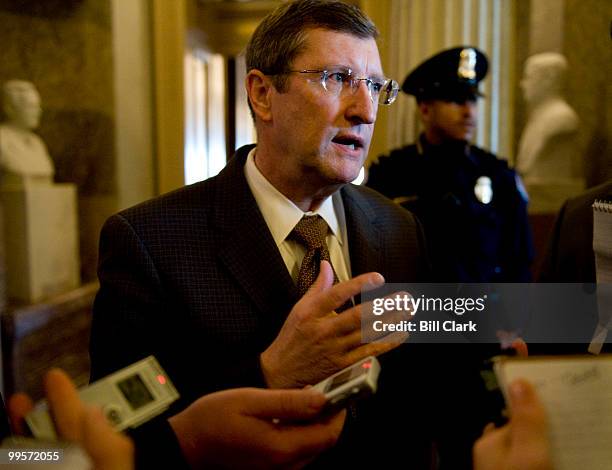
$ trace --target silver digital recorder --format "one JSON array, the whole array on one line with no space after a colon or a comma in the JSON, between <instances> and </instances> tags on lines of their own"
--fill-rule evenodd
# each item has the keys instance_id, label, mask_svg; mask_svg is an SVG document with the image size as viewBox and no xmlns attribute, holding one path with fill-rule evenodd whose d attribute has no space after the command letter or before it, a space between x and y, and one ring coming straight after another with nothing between
<instances>
[{"instance_id":1,"label":"silver digital recorder","mask_svg":"<svg viewBox=\"0 0 612 470\"><path fill-rule=\"evenodd\" d=\"M377 389L377 382L380 370L380 365L377 359L372 355L342 370L313 386L314 389L324 393L327 399L327 403L325 409L326 412L333 412L345 407L356 400L364 398L375 393Z\"/></svg>"},{"instance_id":2,"label":"silver digital recorder","mask_svg":"<svg viewBox=\"0 0 612 470\"><path fill-rule=\"evenodd\" d=\"M179 398L179 394L162 368L152 355L142 360L124 368L85 387L79 389L79 395L82 401L89 404L100 406L109 423L118 431L131 427L136 427L163 412L172 403ZM43 400L37 404L33 411L26 416L26 421L33 436L40 439L57 440L54 424L49 414L47 402Z\"/></svg>"}]
</instances>

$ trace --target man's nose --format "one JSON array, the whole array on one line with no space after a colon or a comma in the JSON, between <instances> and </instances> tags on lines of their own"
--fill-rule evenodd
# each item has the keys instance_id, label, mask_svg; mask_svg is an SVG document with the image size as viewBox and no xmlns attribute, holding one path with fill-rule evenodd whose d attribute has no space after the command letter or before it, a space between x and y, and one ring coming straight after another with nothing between
<instances>
[{"instance_id":1,"label":"man's nose","mask_svg":"<svg viewBox=\"0 0 612 470\"><path fill-rule=\"evenodd\" d=\"M349 97L349 102L346 109L346 116L349 121L355 124L371 124L375 122L378 107L378 103L373 100L368 85L367 80L359 80L353 92Z\"/></svg>"},{"instance_id":2,"label":"man's nose","mask_svg":"<svg viewBox=\"0 0 612 470\"><path fill-rule=\"evenodd\" d=\"M466 100L462 105L462 111L464 115L475 116L477 113L477 105L476 101L468 100Z\"/></svg>"}]
</instances>

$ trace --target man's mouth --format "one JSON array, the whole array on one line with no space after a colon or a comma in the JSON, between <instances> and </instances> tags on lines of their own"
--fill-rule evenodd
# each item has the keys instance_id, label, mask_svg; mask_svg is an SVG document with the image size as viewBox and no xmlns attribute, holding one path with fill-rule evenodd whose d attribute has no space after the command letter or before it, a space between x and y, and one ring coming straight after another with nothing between
<instances>
[{"instance_id":1,"label":"man's mouth","mask_svg":"<svg viewBox=\"0 0 612 470\"><path fill-rule=\"evenodd\" d=\"M338 144L345 146L352 150L363 148L363 143L362 139L356 136L342 135L338 135L332 139L332 142Z\"/></svg>"}]
</instances>

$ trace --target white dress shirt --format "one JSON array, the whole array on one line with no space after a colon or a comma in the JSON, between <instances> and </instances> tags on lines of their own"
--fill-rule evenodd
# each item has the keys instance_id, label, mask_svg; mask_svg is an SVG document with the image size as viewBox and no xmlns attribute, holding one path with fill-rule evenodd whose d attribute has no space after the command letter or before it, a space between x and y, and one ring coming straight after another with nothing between
<instances>
[{"instance_id":1,"label":"white dress shirt","mask_svg":"<svg viewBox=\"0 0 612 470\"><path fill-rule=\"evenodd\" d=\"M255 163L256 147L248 155L245 167L245 174L247 182L284 261L293 280L297 281L300 266L306 251L304 246L298 242L287 238L304 215L320 215L327 223L330 229L326 238L332 264L339 281L347 281L350 277L350 262L346 231L346 224L343 204L339 192L334 193L331 197L326 198L317 210L305 213L271 184L258 169Z\"/></svg>"}]
</instances>

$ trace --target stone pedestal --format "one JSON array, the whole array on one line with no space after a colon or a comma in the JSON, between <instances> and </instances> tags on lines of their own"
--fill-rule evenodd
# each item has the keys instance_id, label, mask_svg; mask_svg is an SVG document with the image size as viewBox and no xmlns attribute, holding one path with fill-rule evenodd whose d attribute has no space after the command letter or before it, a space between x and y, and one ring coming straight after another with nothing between
<instances>
[{"instance_id":1,"label":"stone pedestal","mask_svg":"<svg viewBox=\"0 0 612 470\"><path fill-rule=\"evenodd\" d=\"M35 400L44 398L43 376L50 368L58 367L66 371L78 387L86 385L89 380L90 365L88 351L93 300L98 289L98 283L90 283L73 290L48 299L43 302L24 306L10 306L1 317L5 393L5 397L19 391L27 393Z\"/></svg>"},{"instance_id":2,"label":"stone pedestal","mask_svg":"<svg viewBox=\"0 0 612 470\"><path fill-rule=\"evenodd\" d=\"M6 258L7 284L7 295L11 299L28 303L38 302L46 298L74 289L80 284L78 246L78 236L75 186L71 184L42 184L16 188L0 188L0 200L4 215L4 238Z\"/></svg>"}]
</instances>

